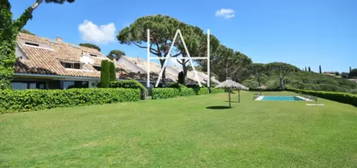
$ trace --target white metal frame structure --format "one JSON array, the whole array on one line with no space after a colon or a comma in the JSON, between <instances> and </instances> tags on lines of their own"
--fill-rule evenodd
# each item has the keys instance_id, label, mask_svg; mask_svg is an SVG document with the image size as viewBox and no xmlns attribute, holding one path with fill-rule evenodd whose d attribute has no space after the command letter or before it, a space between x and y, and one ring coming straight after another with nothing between
<instances>
[{"instance_id":1,"label":"white metal frame structure","mask_svg":"<svg viewBox=\"0 0 357 168\"><path fill-rule=\"evenodd\" d=\"M165 57L151 57L150 48L151 44L150 37L150 29L147 29L147 87L149 88L151 87L150 80L150 66L151 60L165 60L164 64L160 71L159 76L159 77L156 82L155 87L158 87L159 83L161 80L164 70L167 66L168 61L172 59L183 59L187 60L188 59L191 65L195 75L196 80L198 83L201 88L203 86L202 85L197 72L193 64L193 60L207 60L207 74L208 78L207 82L207 86L210 87L210 58L210 30L207 31L207 56L205 57L191 57L181 32L180 29L177 30L174 37L168 53ZM187 57L178 58L176 57L172 57L171 52L178 37L179 36L183 44Z\"/></svg>"}]
</instances>

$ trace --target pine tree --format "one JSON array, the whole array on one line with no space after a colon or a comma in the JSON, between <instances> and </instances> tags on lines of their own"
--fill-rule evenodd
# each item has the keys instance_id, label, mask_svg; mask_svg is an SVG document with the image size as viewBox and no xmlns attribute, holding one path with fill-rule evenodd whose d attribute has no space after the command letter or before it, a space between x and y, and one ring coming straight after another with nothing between
<instances>
[{"instance_id":1,"label":"pine tree","mask_svg":"<svg viewBox=\"0 0 357 168\"><path fill-rule=\"evenodd\" d=\"M319 67L319 73L322 74L322 68L320 64Z\"/></svg>"}]
</instances>

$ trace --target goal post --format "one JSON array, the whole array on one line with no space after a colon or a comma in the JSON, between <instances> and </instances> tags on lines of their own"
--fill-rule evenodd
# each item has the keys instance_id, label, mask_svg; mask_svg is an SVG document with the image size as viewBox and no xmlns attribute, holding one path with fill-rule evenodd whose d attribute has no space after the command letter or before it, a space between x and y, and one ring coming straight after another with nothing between
<instances>
[{"instance_id":1,"label":"goal post","mask_svg":"<svg viewBox=\"0 0 357 168\"><path fill-rule=\"evenodd\" d=\"M154 87L158 87L159 84L162 79L163 74L165 69L167 66L168 62L172 59L181 59L188 60L190 63L192 67L196 81L197 81L199 86L202 87L201 81L195 68L193 62L195 60L207 60L207 78L208 76L207 83L207 87L211 88L210 87L211 83L210 66L210 30L207 30L207 53L206 57L192 57L189 52L182 34L180 30L181 29L177 29L168 53L165 57L151 57L150 47L151 45L151 38L150 29L147 29L147 79L146 84L147 88L151 88L150 74L151 70L151 60L164 60L164 64L161 68L158 79L155 83ZM187 55L187 57L180 58L172 57L171 52L175 45L174 45L178 37L179 37L184 47L184 49Z\"/></svg>"}]
</instances>

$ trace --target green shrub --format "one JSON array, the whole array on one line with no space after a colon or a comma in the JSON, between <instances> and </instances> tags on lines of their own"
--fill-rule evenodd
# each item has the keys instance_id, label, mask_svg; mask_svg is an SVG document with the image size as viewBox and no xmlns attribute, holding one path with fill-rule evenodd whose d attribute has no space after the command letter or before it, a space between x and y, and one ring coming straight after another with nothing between
<instances>
[{"instance_id":1,"label":"green shrub","mask_svg":"<svg viewBox=\"0 0 357 168\"><path fill-rule=\"evenodd\" d=\"M288 89L291 91L315 96L331 100L343 103L350 104L356 106L357 106L357 95L355 94L341 92L337 92L319 91L308 90L294 89Z\"/></svg>"},{"instance_id":2,"label":"green shrub","mask_svg":"<svg viewBox=\"0 0 357 168\"><path fill-rule=\"evenodd\" d=\"M198 95L198 94L195 89L191 88L179 88L179 96L185 96Z\"/></svg>"},{"instance_id":3,"label":"green shrub","mask_svg":"<svg viewBox=\"0 0 357 168\"><path fill-rule=\"evenodd\" d=\"M176 88L153 88L151 94L152 92L152 99L162 99L175 97L180 95L180 90Z\"/></svg>"},{"instance_id":4,"label":"green shrub","mask_svg":"<svg viewBox=\"0 0 357 168\"><path fill-rule=\"evenodd\" d=\"M169 84L167 88L188 88L184 85L179 83L173 83Z\"/></svg>"},{"instance_id":5,"label":"green shrub","mask_svg":"<svg viewBox=\"0 0 357 168\"><path fill-rule=\"evenodd\" d=\"M79 89L57 90L0 90L0 113L7 112L28 111L33 110L48 109L58 107L64 107L80 105L101 104L129 101L136 101L140 99L140 89L119 89L121 88L111 89L112 88L106 89L91 88L89 89Z\"/></svg>"},{"instance_id":6,"label":"green shrub","mask_svg":"<svg viewBox=\"0 0 357 168\"><path fill-rule=\"evenodd\" d=\"M136 89L140 89L141 93L141 99L144 100L145 98L146 92L147 94L147 90L144 86L144 85L139 82L135 80L120 80L118 81L113 81L110 83L110 87L113 88L127 88Z\"/></svg>"},{"instance_id":7,"label":"green shrub","mask_svg":"<svg viewBox=\"0 0 357 168\"><path fill-rule=\"evenodd\" d=\"M184 87L180 88L153 88L152 91L152 98L155 99L162 99L175 97L180 96L184 96L199 95L208 94L209 92L208 88L189 88ZM214 93L221 93L225 91L222 89L211 89L211 92Z\"/></svg>"},{"instance_id":8,"label":"green shrub","mask_svg":"<svg viewBox=\"0 0 357 168\"><path fill-rule=\"evenodd\" d=\"M221 93L225 92L225 89L217 88L212 88L211 91L211 93Z\"/></svg>"},{"instance_id":9,"label":"green shrub","mask_svg":"<svg viewBox=\"0 0 357 168\"><path fill-rule=\"evenodd\" d=\"M207 88L201 88L199 89L197 94L200 95L209 94L209 89Z\"/></svg>"}]
</instances>

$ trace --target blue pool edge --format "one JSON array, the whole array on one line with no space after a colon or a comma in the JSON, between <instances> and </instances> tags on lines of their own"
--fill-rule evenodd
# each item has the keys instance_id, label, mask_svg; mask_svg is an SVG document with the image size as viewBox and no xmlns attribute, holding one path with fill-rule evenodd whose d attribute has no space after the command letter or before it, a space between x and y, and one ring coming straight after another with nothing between
<instances>
[{"instance_id":1,"label":"blue pool edge","mask_svg":"<svg viewBox=\"0 0 357 168\"><path fill-rule=\"evenodd\" d=\"M260 95L262 96L258 96L255 100L256 101L284 101L291 102L306 101L311 101L313 100L300 96L268 96ZM284 98L282 97L287 98L294 98L292 99L285 99L287 100L281 99L272 100L274 99L266 100L264 100L264 97L274 97L279 98L277 97ZM300 99L301 100L296 100L296 98Z\"/></svg>"}]
</instances>

